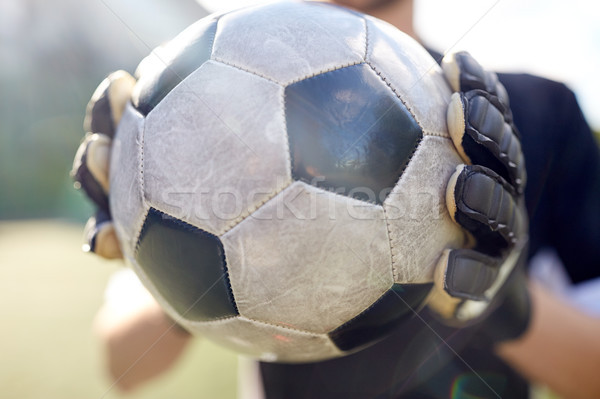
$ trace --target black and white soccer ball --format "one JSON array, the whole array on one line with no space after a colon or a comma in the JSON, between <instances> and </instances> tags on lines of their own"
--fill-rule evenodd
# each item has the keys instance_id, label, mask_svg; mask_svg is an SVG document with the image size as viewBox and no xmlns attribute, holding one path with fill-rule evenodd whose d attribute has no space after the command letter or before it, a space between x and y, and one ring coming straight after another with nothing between
<instances>
[{"instance_id":1,"label":"black and white soccer ball","mask_svg":"<svg viewBox=\"0 0 600 399\"><path fill-rule=\"evenodd\" d=\"M170 315L186 329L263 360L293 362L312 361L344 355L377 341L421 307L432 287L433 269L443 249L463 245L463 235L447 214L444 197L447 180L461 160L448 135L445 117L450 91L437 64L418 43L386 23L340 7L314 2L283 2L247 8L200 20L142 62L139 69L140 78L116 134L110 170L111 182L110 206L123 252L146 287Z\"/></svg>"}]
</instances>

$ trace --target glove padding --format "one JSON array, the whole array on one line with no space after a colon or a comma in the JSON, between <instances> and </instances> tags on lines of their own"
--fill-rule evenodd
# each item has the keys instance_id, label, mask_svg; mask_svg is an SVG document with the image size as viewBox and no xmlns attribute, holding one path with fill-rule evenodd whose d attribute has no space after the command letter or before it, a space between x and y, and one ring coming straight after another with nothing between
<instances>
[{"instance_id":1,"label":"glove padding","mask_svg":"<svg viewBox=\"0 0 600 399\"><path fill-rule=\"evenodd\" d=\"M84 128L87 133L79 147L75 157L71 174L75 182L75 187L83 189L87 195L96 205L98 209L97 213L87 221L84 231L84 251L92 252L109 259L117 259L123 257L111 218L108 201L110 152L112 147L112 140L126 105L130 98L136 81L131 75L124 71L118 71L109 75L97 88L87 106Z\"/></svg>"},{"instance_id":2,"label":"glove padding","mask_svg":"<svg viewBox=\"0 0 600 399\"><path fill-rule=\"evenodd\" d=\"M522 271L526 258L528 221L524 205L523 193L526 182L526 175L519 133L514 125L506 91L495 74L484 70L467 52L447 55L442 62L444 73L454 92L448 108L447 119L450 134L457 150L467 165L459 165L449 181L445 201L452 219L467 231L470 249L449 249L444 252L436 267L434 278L434 287L428 305L446 324L462 327L477 323L487 318L486 323L494 326L493 339L500 340L517 337L525 330L530 316L524 277ZM502 306L503 323L494 323L493 319Z\"/></svg>"}]
</instances>

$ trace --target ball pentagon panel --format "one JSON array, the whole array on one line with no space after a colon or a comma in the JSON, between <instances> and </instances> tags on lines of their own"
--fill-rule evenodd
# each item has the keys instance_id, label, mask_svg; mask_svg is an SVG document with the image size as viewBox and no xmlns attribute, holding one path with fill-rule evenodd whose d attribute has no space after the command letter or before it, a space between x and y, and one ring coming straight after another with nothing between
<instances>
[{"instance_id":1,"label":"ball pentagon panel","mask_svg":"<svg viewBox=\"0 0 600 399\"><path fill-rule=\"evenodd\" d=\"M137 73L141 74L140 78L134 90L132 97L132 103L139 112L146 115L175 87L183 81L187 76L198 68L211 57L218 17L208 17L193 24L168 43L156 49L140 63Z\"/></svg>"},{"instance_id":2,"label":"ball pentagon panel","mask_svg":"<svg viewBox=\"0 0 600 399\"><path fill-rule=\"evenodd\" d=\"M164 300L168 302L175 311L187 320L203 321L236 316L238 312L230 286L225 253L220 239L213 235L154 209L150 208L139 237L135 255L136 261Z\"/></svg>"},{"instance_id":3,"label":"ball pentagon panel","mask_svg":"<svg viewBox=\"0 0 600 399\"><path fill-rule=\"evenodd\" d=\"M424 302L432 287L432 283L416 284L401 284L395 283L379 298L368 308L352 319L328 333L328 335L337 348L347 353L352 352L364 347L400 326L413 316L423 307Z\"/></svg>"},{"instance_id":4,"label":"ball pentagon panel","mask_svg":"<svg viewBox=\"0 0 600 399\"><path fill-rule=\"evenodd\" d=\"M287 130L289 138L292 169L292 176L296 179L345 195L379 204L383 202L390 189L397 182L415 150L422 135L421 128L403 103L378 75L367 64L359 64L324 73L300 81L286 87L285 96Z\"/></svg>"}]
</instances>

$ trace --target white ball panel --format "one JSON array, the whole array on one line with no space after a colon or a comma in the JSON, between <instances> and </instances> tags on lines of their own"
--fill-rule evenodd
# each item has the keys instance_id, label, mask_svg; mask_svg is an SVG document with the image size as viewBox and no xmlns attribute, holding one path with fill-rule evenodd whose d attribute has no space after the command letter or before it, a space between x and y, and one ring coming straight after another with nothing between
<instances>
[{"instance_id":1,"label":"white ball panel","mask_svg":"<svg viewBox=\"0 0 600 399\"><path fill-rule=\"evenodd\" d=\"M342 9L323 4L298 2L283 2L266 6L254 7L233 12L222 17L219 21L213 52L213 58L241 68L284 84L343 66L363 62L366 48L365 23L362 18ZM279 63L273 60L286 60ZM255 11L262 8L260 12Z\"/></svg>"},{"instance_id":2,"label":"white ball panel","mask_svg":"<svg viewBox=\"0 0 600 399\"><path fill-rule=\"evenodd\" d=\"M337 357L343 354L331 341L326 334L313 334L259 322L242 317L236 317L212 322L194 322L184 323L185 327L229 348L240 351L265 361L294 362L316 361L333 357Z\"/></svg>"},{"instance_id":3,"label":"white ball panel","mask_svg":"<svg viewBox=\"0 0 600 399\"><path fill-rule=\"evenodd\" d=\"M141 143L143 139L144 119L142 115L134 109L132 105L128 104L124 112L113 141L113 146L111 151L110 180L110 206L115 228L125 255L132 255L136 245L136 240L143 223L147 208L143 201L142 188L141 159Z\"/></svg>"},{"instance_id":4,"label":"white ball panel","mask_svg":"<svg viewBox=\"0 0 600 399\"><path fill-rule=\"evenodd\" d=\"M328 332L355 316L374 302L393 284L390 249L382 207L358 201L322 190L301 182L295 182L221 238L225 249L231 284L240 314L253 319L318 333Z\"/></svg>"},{"instance_id":5,"label":"white ball panel","mask_svg":"<svg viewBox=\"0 0 600 399\"><path fill-rule=\"evenodd\" d=\"M464 242L464 234L459 226L451 220L445 204L445 193L448 180L458 164L462 163L450 139L440 137L426 136L422 140L418 148L403 175L384 203L392 247L395 281L399 283L420 283L433 281L433 269L443 249L461 247Z\"/></svg>"},{"instance_id":6,"label":"white ball panel","mask_svg":"<svg viewBox=\"0 0 600 399\"><path fill-rule=\"evenodd\" d=\"M283 111L283 88L262 78L210 60L193 73L167 95L147 117L144 150L145 197L151 206L216 235L222 234L290 183L289 153Z\"/></svg>"},{"instance_id":7,"label":"white ball panel","mask_svg":"<svg viewBox=\"0 0 600 399\"><path fill-rule=\"evenodd\" d=\"M367 61L386 81L404 101L423 129L425 135L435 135L448 137L446 122L446 110L451 94L450 88L444 78L440 67L424 48L413 39L389 24L373 18L368 18L368 50Z\"/></svg>"}]
</instances>

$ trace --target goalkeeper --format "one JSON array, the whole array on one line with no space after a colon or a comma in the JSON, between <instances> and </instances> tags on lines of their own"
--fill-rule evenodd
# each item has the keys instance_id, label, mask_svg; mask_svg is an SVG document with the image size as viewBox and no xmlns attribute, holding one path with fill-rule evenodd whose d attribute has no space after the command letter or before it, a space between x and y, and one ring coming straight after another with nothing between
<instances>
[{"instance_id":1,"label":"goalkeeper","mask_svg":"<svg viewBox=\"0 0 600 399\"><path fill-rule=\"evenodd\" d=\"M447 396L458 378L481 386L484 397L528 397L528 379L544 383L566 397L600 397L600 340L600 321L569 306L563 299L532 283L524 290L524 280L517 270L499 292L487 317L466 321L457 316L456 305L446 310L439 303L461 305L478 300L482 288L471 284L468 289L447 277L458 274L482 276L494 264L505 260L478 254L465 270L461 269L460 253L451 254L438 268L438 290L443 299L431 305L436 316L422 315L435 330L435 334L423 327L420 319L413 318L411 327L402 329L382 342L351 356L318 363L294 365L262 363L255 370L254 393L247 387L240 387L248 396L273 398L332 398L405 397L434 398ZM465 160L475 166L462 172L454 189L455 218L480 241L486 241L486 233L476 228L460 213L470 198L459 190L469 178L480 173L479 165L508 176L509 190L515 203L523 202L521 193L525 178L519 155L508 160L491 152L474 138L473 129L485 136L484 123L477 124L478 111L471 107L474 89L486 91L485 100L503 117L501 122L511 127L525 154L528 180L523 198L529 215L530 259L544 247L555 249L574 283L600 277L600 158L596 144L571 92L560 84L526 75L499 75L500 85L493 74L485 72L466 54L445 59L444 68L449 81L458 94L452 104L450 125L455 143ZM113 375L122 388L132 387L169 367L190 339L184 331L168 328L171 323L152 300L148 299L127 314L117 315L105 309L102 318L103 332L108 344ZM134 81L125 74L113 75L99 90L88 111L88 131L110 134L118 122L120 109L126 101ZM414 37L412 22L412 0L339 0L335 2L388 21ZM78 157L78 169L83 186L92 187L85 180L94 180L106 188L106 144L97 140L85 142ZM100 213L87 226L90 248L102 256L119 257L120 253L110 222ZM423 362L417 370L402 367L414 361L414 352L407 355L408 342L419 349ZM130 365L155 342L154 349L129 371ZM102 190L89 190L97 202L105 198ZM448 326L457 324L471 326L457 331ZM420 331L416 338L405 333L415 329ZM447 347L463 349L457 355ZM158 336L165 330L170 331L157 342ZM512 110L506 108L509 97Z\"/></svg>"}]
</instances>

